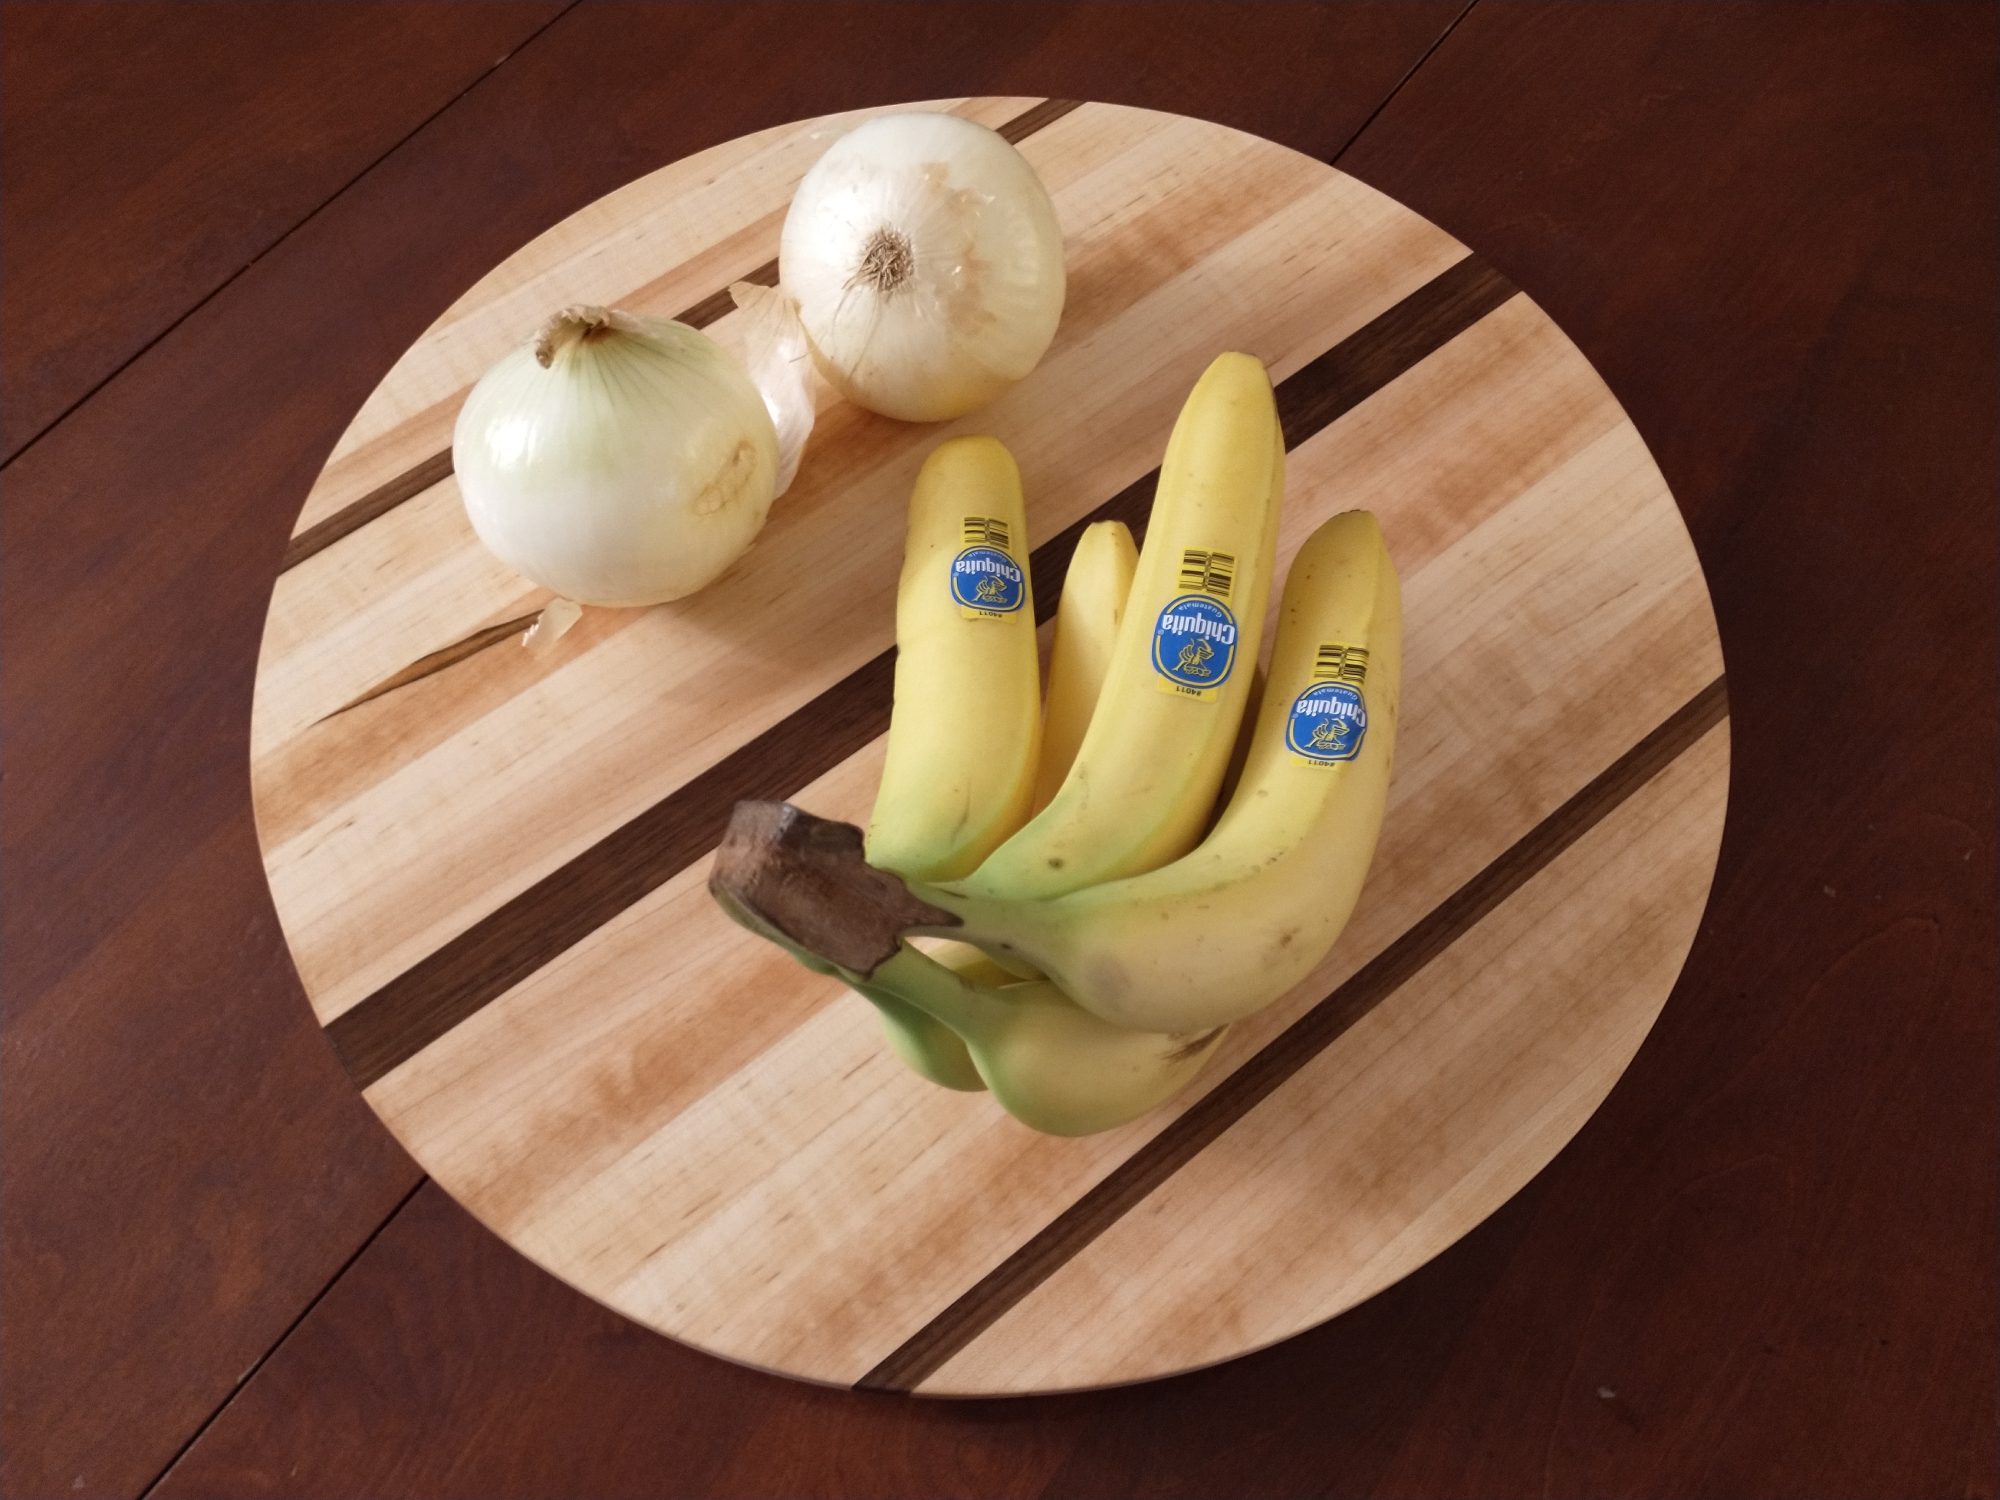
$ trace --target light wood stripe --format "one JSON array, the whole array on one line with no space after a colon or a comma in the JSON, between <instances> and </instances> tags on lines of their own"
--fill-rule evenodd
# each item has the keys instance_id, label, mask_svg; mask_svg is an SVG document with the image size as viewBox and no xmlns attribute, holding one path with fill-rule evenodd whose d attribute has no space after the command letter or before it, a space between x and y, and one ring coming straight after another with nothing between
<instances>
[{"instance_id":1,"label":"light wood stripe","mask_svg":"<svg viewBox=\"0 0 2000 1500\"><path fill-rule=\"evenodd\" d=\"M855 1389L907 1391L915 1388L1315 1057L1721 722L1727 715L1726 678L1718 678L1228 1077L856 1383Z\"/></svg>"},{"instance_id":2,"label":"light wood stripe","mask_svg":"<svg viewBox=\"0 0 2000 1500\"><path fill-rule=\"evenodd\" d=\"M882 654L560 868L549 874L328 1023L327 1033L344 1067L364 1089L659 886L716 845L736 800L774 800L826 771L885 731L893 697L893 650ZM1516 290L1478 256L1468 256L1281 382L1277 394L1288 447L1296 447L1507 301ZM1052 617L1069 558L1084 528L1098 519L1123 519L1142 537L1157 475L1157 468L1034 551L1031 558L1039 618Z\"/></svg>"},{"instance_id":3,"label":"light wood stripe","mask_svg":"<svg viewBox=\"0 0 2000 1500\"><path fill-rule=\"evenodd\" d=\"M293 538L282 556L279 572L287 571L453 474L452 452L448 449L436 453ZM997 128L1000 135L1016 144L1079 107L1081 101L1047 99ZM725 285L678 314L676 320L698 329L706 328L734 309L734 301ZM734 279L768 287L778 285L779 263L773 259ZM411 679L405 677L354 700L358 703Z\"/></svg>"}]
</instances>

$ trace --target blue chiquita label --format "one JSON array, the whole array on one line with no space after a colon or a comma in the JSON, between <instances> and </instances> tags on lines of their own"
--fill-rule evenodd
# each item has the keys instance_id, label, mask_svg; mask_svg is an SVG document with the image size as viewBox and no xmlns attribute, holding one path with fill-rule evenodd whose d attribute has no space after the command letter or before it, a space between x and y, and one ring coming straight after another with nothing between
<instances>
[{"instance_id":1,"label":"blue chiquita label","mask_svg":"<svg viewBox=\"0 0 2000 1500\"><path fill-rule=\"evenodd\" d=\"M1359 690L1340 682L1317 682L1300 694L1291 709L1286 738L1292 751L1311 762L1329 764L1353 760L1358 755L1368 727L1365 703Z\"/></svg>"},{"instance_id":2,"label":"blue chiquita label","mask_svg":"<svg viewBox=\"0 0 2000 1500\"><path fill-rule=\"evenodd\" d=\"M1179 694L1207 698L1229 677L1234 662L1238 638L1237 622L1226 604L1202 595L1184 595L1172 601L1159 615L1153 635L1153 662L1163 680L1161 689Z\"/></svg>"},{"instance_id":3,"label":"blue chiquita label","mask_svg":"<svg viewBox=\"0 0 2000 1500\"><path fill-rule=\"evenodd\" d=\"M1002 615L1019 610L1025 598L1025 572L1021 565L1004 551L988 545L966 547L954 557L950 577L951 594L966 613L978 615Z\"/></svg>"}]
</instances>

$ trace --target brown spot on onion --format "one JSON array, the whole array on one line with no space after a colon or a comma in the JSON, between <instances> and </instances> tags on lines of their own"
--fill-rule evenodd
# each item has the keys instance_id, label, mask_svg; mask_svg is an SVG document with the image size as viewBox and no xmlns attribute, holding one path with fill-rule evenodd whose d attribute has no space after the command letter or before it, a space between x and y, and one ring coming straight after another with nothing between
<instances>
[{"instance_id":1,"label":"brown spot on onion","mask_svg":"<svg viewBox=\"0 0 2000 1500\"><path fill-rule=\"evenodd\" d=\"M748 439L741 439L729 457L692 500L689 507L691 513L698 516L714 515L734 505L744 494L746 485L756 469L757 451Z\"/></svg>"}]
</instances>

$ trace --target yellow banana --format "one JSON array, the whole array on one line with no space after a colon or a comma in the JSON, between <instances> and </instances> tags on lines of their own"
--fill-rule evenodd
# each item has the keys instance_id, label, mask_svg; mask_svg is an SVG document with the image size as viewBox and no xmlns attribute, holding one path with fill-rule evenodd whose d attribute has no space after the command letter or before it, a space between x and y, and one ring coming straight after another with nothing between
<instances>
[{"instance_id":1,"label":"yellow banana","mask_svg":"<svg viewBox=\"0 0 2000 1500\"><path fill-rule=\"evenodd\" d=\"M943 1022L885 990L861 985L852 985L876 1006L885 1037L892 1051L911 1069L932 1082L959 1091L983 1091L987 1087L961 1037ZM972 983L988 986L1011 986L1020 980L970 944L949 941L938 944L930 956Z\"/></svg>"},{"instance_id":2,"label":"yellow banana","mask_svg":"<svg viewBox=\"0 0 2000 1500\"><path fill-rule=\"evenodd\" d=\"M1049 804L1066 778L1087 729L1107 673L1136 568L1137 550L1128 527L1121 521L1101 521L1088 527L1080 538L1066 573L1057 613L1044 716L1043 741L1032 810L1037 813Z\"/></svg>"},{"instance_id":3,"label":"yellow banana","mask_svg":"<svg viewBox=\"0 0 2000 1500\"><path fill-rule=\"evenodd\" d=\"M892 1037L914 1036L912 1064L925 1076L954 1088L990 1087L1003 1107L1030 1126L1051 1134L1078 1135L1111 1128L1149 1110L1186 1084L1214 1051L1223 1028L1154 1037L1106 1023L1073 1005L1047 980L1018 983L963 943L943 944L947 965L919 951L897 935L914 924L946 915L915 900L897 877L862 862L860 830L777 803L739 802L711 870L710 890L728 916L788 950L807 968L839 978L873 1002L884 1016ZM958 1044L974 1075L970 1081L956 1073L951 1050L937 1047L935 1032L964 1040ZM931 1029L909 1026L915 1016Z\"/></svg>"},{"instance_id":4,"label":"yellow banana","mask_svg":"<svg viewBox=\"0 0 2000 1500\"><path fill-rule=\"evenodd\" d=\"M1260 362L1246 354L1223 354L1200 377L1175 426L1162 465L1155 504L1098 704L1067 777L1046 808L991 854L962 884L966 892L1018 899L1048 898L1164 865L1194 845L1207 821L1241 718L1266 613L1283 485L1283 450L1269 378Z\"/></svg>"},{"instance_id":5,"label":"yellow banana","mask_svg":"<svg viewBox=\"0 0 2000 1500\"><path fill-rule=\"evenodd\" d=\"M953 1090L975 1092L987 1087L959 1034L925 1011L887 991L850 981L850 985L875 1005L883 1034L892 1052L913 1071L932 1082ZM1003 985L1015 982L1015 978L969 944L945 943L934 956L948 967L976 983Z\"/></svg>"},{"instance_id":6,"label":"yellow banana","mask_svg":"<svg viewBox=\"0 0 2000 1500\"><path fill-rule=\"evenodd\" d=\"M1401 601L1396 575L1372 515L1352 511L1329 520L1305 543L1287 579L1265 695L1240 781L1221 819L1198 849L1165 867L1044 901L1000 899L949 887L912 886L910 895L958 916L962 925L919 925L906 930L942 933L977 944L1003 962L1032 964L1082 1007L1106 1021L1145 1032L1184 1032L1224 1024L1258 1010L1300 981L1333 944L1355 905L1379 834L1393 760L1401 666Z\"/></svg>"},{"instance_id":7,"label":"yellow banana","mask_svg":"<svg viewBox=\"0 0 2000 1500\"><path fill-rule=\"evenodd\" d=\"M891 1051L915 1073L935 1084L958 1091L977 1092L987 1088L961 1039L944 1024L895 996L849 980L850 986L874 1004L883 1035Z\"/></svg>"},{"instance_id":8,"label":"yellow banana","mask_svg":"<svg viewBox=\"0 0 2000 1500\"><path fill-rule=\"evenodd\" d=\"M1024 507L1018 470L1007 448L989 436L947 440L928 457L913 488L898 599L895 693L885 765L866 843L868 861L911 879L948 880L967 874L1025 821L1031 804L1041 737L1040 686Z\"/></svg>"},{"instance_id":9,"label":"yellow banana","mask_svg":"<svg viewBox=\"0 0 2000 1500\"><path fill-rule=\"evenodd\" d=\"M997 985L980 983L907 946L868 975L845 975L849 983L880 1005L886 1000L918 1011L959 1034L979 1075L1006 1111L1039 1132L1078 1137L1113 1128L1151 1110L1185 1086L1213 1053L1227 1028L1217 1027L1190 1034L1152 1035L1108 1024L1077 1007L1047 980Z\"/></svg>"}]
</instances>

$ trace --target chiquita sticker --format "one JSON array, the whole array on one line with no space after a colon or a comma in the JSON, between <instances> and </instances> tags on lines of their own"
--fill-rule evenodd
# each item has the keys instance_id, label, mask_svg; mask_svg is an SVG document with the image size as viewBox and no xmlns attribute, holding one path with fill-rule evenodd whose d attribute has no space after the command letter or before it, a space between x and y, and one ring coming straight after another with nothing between
<instances>
[{"instance_id":1,"label":"chiquita sticker","mask_svg":"<svg viewBox=\"0 0 2000 1500\"><path fill-rule=\"evenodd\" d=\"M1153 662L1162 680L1160 689L1178 695L1207 699L1227 680L1233 666L1238 636L1238 626L1229 608L1215 599L1200 595L1185 595L1172 601L1159 615L1153 638Z\"/></svg>"},{"instance_id":2,"label":"chiquita sticker","mask_svg":"<svg viewBox=\"0 0 2000 1500\"><path fill-rule=\"evenodd\" d=\"M1025 572L1007 553L989 545L966 547L954 558L950 578L951 594L967 615L997 617L1019 610L1025 597Z\"/></svg>"},{"instance_id":3,"label":"chiquita sticker","mask_svg":"<svg viewBox=\"0 0 2000 1500\"><path fill-rule=\"evenodd\" d=\"M1310 762L1327 764L1349 761L1358 756L1369 724L1362 693L1341 682L1319 682L1302 692L1291 709L1287 732L1288 745L1297 754Z\"/></svg>"}]
</instances>

